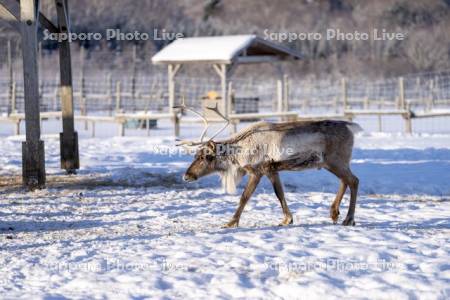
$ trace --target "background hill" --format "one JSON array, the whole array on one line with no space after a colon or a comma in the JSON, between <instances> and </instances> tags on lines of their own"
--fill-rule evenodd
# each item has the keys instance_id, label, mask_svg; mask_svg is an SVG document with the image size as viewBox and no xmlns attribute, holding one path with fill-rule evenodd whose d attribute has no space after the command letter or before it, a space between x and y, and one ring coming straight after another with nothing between
<instances>
[{"instance_id":1,"label":"background hill","mask_svg":"<svg viewBox=\"0 0 450 300\"><path fill-rule=\"evenodd\" d=\"M298 40L284 43L289 47L299 50L305 57L304 61L283 66L285 72L297 77L312 76L326 76L369 77L394 76L406 73L436 71L449 68L450 39L450 0L420 0L416 1L398 0L365 1L347 0L245 0L210 0L206 1L192 0L177 1L173 0L118 0L113 2L105 0L76 0L71 2L72 28L74 32L104 32L108 28L117 28L125 32L141 31L153 35L154 29L181 33L185 36L192 36L254 33L264 37L266 32L320 33L325 34L328 29L337 29L347 33L362 32L371 33L374 29L405 33L406 39L402 41L375 41L371 38L367 41L347 40ZM170 41L151 40L144 42L110 42L104 41L78 42L74 48L75 54L81 45L86 49L87 57L94 56L90 64L98 68L127 68L133 43L138 43L138 54L145 63L142 67L147 69L150 56ZM14 44L14 49L20 49L18 38L4 22L0 22L0 35L10 37ZM42 11L54 20L54 0L41 0ZM53 57L54 43L44 42L42 46L44 54ZM0 64L4 63L5 47L0 45ZM10 0L6 2L15 5L15 1ZM255 72L250 68L244 72Z\"/></svg>"}]
</instances>

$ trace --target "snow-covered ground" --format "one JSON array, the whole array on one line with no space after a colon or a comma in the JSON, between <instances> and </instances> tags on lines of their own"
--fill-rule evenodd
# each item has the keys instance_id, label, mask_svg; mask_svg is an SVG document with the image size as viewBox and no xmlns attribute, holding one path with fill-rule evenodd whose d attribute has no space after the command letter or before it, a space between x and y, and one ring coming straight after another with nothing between
<instances>
[{"instance_id":1,"label":"snow-covered ground","mask_svg":"<svg viewBox=\"0 0 450 300\"><path fill-rule=\"evenodd\" d=\"M65 176L59 169L59 144L56 134L45 135L48 189L28 193L20 187L21 153L21 137L0 136L0 298L76 298L228 298L232 297L278 299L284 298L313 299L324 298L419 299L450 299L450 135L360 134L356 140L352 168L360 180L360 196L357 203L355 227L334 226L329 218L329 209L338 185L337 179L325 171L309 171L301 173L286 173L282 175L290 208L294 215L294 224L287 227L276 226L282 218L281 209L268 181L264 180L248 204L237 229L220 229L236 209L239 196L222 194L217 177L210 177L192 184L183 183L181 176L192 157L177 152L168 128L152 131L152 137L113 137L89 138L89 133L80 130L80 148L82 168L77 176ZM195 136L200 129L193 124L188 130L185 126L182 134ZM348 201L348 194L341 207L341 218L345 217Z\"/></svg>"}]
</instances>

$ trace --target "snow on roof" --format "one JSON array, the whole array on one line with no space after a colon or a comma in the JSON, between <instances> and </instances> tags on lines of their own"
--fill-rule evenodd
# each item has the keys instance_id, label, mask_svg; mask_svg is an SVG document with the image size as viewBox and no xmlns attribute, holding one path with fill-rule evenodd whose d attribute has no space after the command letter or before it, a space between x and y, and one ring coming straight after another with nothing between
<instances>
[{"instance_id":1,"label":"snow on roof","mask_svg":"<svg viewBox=\"0 0 450 300\"><path fill-rule=\"evenodd\" d=\"M270 51L272 55L280 53L284 55L291 55L297 58L299 57L292 50L262 39L254 35L232 35L228 36L195 37L178 39L167 46L152 57L152 62L155 63L212 62L219 63L231 63L234 58L250 47L262 47L263 51Z\"/></svg>"}]
</instances>

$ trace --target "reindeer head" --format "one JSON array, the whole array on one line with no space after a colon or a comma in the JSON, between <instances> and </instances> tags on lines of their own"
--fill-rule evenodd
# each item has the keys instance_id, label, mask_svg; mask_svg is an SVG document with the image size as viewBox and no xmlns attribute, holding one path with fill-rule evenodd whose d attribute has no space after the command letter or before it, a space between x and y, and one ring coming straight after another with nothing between
<instances>
[{"instance_id":1,"label":"reindeer head","mask_svg":"<svg viewBox=\"0 0 450 300\"><path fill-rule=\"evenodd\" d=\"M191 111L203 120L205 127L200 137L200 141L182 141L178 146L191 147L198 147L194 161L193 161L183 177L184 180L190 182L194 181L204 176L214 173L215 171L219 171L219 166L217 158L217 144L212 140L217 136L223 131L224 131L229 124L229 120L224 115L219 112L217 105L213 108L208 107L206 108L214 112L226 121L226 124L211 137L208 141L204 141L209 125L208 120L200 113L186 106L185 101L183 96L181 106L177 106L174 108L179 108Z\"/></svg>"},{"instance_id":2,"label":"reindeer head","mask_svg":"<svg viewBox=\"0 0 450 300\"><path fill-rule=\"evenodd\" d=\"M213 173L217 170L217 166L216 145L213 141L209 141L198 149L193 162L191 164L183 177L184 181L190 182L194 181L202 177Z\"/></svg>"}]
</instances>

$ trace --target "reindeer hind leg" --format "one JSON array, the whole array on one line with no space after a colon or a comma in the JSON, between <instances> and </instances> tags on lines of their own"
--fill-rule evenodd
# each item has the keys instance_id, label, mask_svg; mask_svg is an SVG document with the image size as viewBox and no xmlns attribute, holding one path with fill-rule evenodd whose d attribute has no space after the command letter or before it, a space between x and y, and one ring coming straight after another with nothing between
<instances>
[{"instance_id":1,"label":"reindeer hind leg","mask_svg":"<svg viewBox=\"0 0 450 300\"><path fill-rule=\"evenodd\" d=\"M359 180L351 171L348 165L344 166L332 165L328 165L327 169L336 176L341 179L341 184L339 190L333 203L330 210L330 214L332 219L336 224L339 213L339 206L341 202L343 196L348 185L351 193L350 202L348 212L346 217L342 224L346 226L349 225L355 225L354 216L356 206L356 202L358 187Z\"/></svg>"},{"instance_id":2,"label":"reindeer hind leg","mask_svg":"<svg viewBox=\"0 0 450 300\"><path fill-rule=\"evenodd\" d=\"M338 218L340 214L339 207L340 209L340 204L342 200L347 188L347 184L341 179L341 181L339 189L336 195L335 199L332 204L330 208L330 216L334 224L336 224L338 220Z\"/></svg>"},{"instance_id":3,"label":"reindeer hind leg","mask_svg":"<svg viewBox=\"0 0 450 300\"><path fill-rule=\"evenodd\" d=\"M278 172L272 172L268 174L267 175L273 186L276 195L279 200L284 216L284 220L278 225L282 226L285 226L293 223L293 218L291 213L288 207L287 203L285 199L283 188Z\"/></svg>"}]
</instances>

